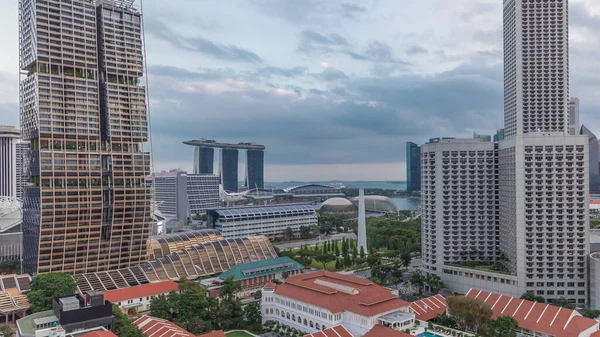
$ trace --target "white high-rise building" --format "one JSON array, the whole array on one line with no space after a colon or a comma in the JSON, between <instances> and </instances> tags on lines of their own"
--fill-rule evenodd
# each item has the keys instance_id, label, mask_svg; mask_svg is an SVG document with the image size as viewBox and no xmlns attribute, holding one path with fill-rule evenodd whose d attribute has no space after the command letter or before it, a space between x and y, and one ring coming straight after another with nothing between
<instances>
[{"instance_id":1,"label":"white high-rise building","mask_svg":"<svg viewBox=\"0 0 600 337\"><path fill-rule=\"evenodd\" d=\"M0 196L13 197L17 197L17 178L18 174L17 165L17 143L20 137L20 131L16 127L10 126L4 126L0 125Z\"/></svg>"},{"instance_id":2,"label":"white high-rise building","mask_svg":"<svg viewBox=\"0 0 600 337\"><path fill-rule=\"evenodd\" d=\"M587 301L588 209L589 189L588 140L586 136L570 135L571 120L570 115L568 45L568 0L504 0L504 101L505 139L497 144L493 156L496 163L493 168L477 165L493 157L476 155L478 150L461 150L458 143L424 145L422 152L423 257L428 272L439 275L451 291L465 293L471 287L518 297L529 290L551 301L562 297L579 306L585 306ZM487 184L478 180L487 176L495 182L489 194L481 194ZM485 221L485 209L493 206L494 221ZM452 150L458 153L457 159L465 161L452 168ZM457 180L451 175L466 176L463 184L451 185ZM495 203L488 203L493 190L495 194ZM497 232L494 245L490 239Z\"/></svg>"}]
</instances>

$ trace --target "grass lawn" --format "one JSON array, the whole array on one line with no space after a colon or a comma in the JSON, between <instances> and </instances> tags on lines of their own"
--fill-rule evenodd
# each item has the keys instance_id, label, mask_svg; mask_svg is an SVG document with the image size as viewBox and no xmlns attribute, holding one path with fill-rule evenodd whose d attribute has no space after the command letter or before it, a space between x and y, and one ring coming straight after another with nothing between
<instances>
[{"instance_id":1,"label":"grass lawn","mask_svg":"<svg viewBox=\"0 0 600 337\"><path fill-rule=\"evenodd\" d=\"M253 337L253 336L245 332L240 331L237 331L233 332L229 332L225 334L228 337Z\"/></svg>"},{"instance_id":2,"label":"grass lawn","mask_svg":"<svg viewBox=\"0 0 600 337\"><path fill-rule=\"evenodd\" d=\"M323 264L313 259L312 264L311 262L310 268L312 268L322 270L323 268ZM329 271L335 271L335 260L333 261L331 261L326 264L326 269Z\"/></svg>"}]
</instances>

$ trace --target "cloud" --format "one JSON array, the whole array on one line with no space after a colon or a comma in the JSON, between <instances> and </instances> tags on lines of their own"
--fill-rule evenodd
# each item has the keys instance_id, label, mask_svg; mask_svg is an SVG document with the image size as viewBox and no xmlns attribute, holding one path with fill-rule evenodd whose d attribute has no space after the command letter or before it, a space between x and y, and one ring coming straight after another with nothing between
<instances>
[{"instance_id":1,"label":"cloud","mask_svg":"<svg viewBox=\"0 0 600 337\"><path fill-rule=\"evenodd\" d=\"M343 79L347 79L348 77L343 71L329 67L322 72L321 77L324 80L329 82L330 81L334 81Z\"/></svg>"},{"instance_id":2,"label":"cloud","mask_svg":"<svg viewBox=\"0 0 600 337\"><path fill-rule=\"evenodd\" d=\"M211 41L200 36L187 37L177 33L170 29L162 22L153 18L146 18L145 23L146 33L157 38L167 42L179 49L199 53L218 59L222 60L255 63L262 63L263 59L252 51L242 48L232 44L223 44Z\"/></svg>"},{"instance_id":3,"label":"cloud","mask_svg":"<svg viewBox=\"0 0 600 337\"><path fill-rule=\"evenodd\" d=\"M307 68L302 66L298 66L291 68L284 68L269 66L267 67L259 68L253 73L257 76L263 78L269 78L273 76L279 76L283 77L292 78L297 77L303 75L307 72Z\"/></svg>"},{"instance_id":4,"label":"cloud","mask_svg":"<svg viewBox=\"0 0 600 337\"><path fill-rule=\"evenodd\" d=\"M343 16L345 17L352 18L359 14L364 13L368 10L367 9L358 5L350 3L343 3L341 6L341 11Z\"/></svg>"},{"instance_id":5,"label":"cloud","mask_svg":"<svg viewBox=\"0 0 600 337\"><path fill-rule=\"evenodd\" d=\"M405 50L405 52L409 55L415 55L424 54L428 52L429 51L425 48L421 46L417 45L413 45Z\"/></svg>"}]
</instances>

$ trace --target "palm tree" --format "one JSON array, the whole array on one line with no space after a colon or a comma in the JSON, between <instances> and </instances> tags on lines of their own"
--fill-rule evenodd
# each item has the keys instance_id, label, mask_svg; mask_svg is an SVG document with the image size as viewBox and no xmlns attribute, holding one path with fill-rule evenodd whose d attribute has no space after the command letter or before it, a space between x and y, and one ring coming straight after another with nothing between
<instances>
[{"instance_id":1,"label":"palm tree","mask_svg":"<svg viewBox=\"0 0 600 337\"><path fill-rule=\"evenodd\" d=\"M1 333L3 337L12 337L15 335L13 330L9 327L5 325L1 325L3 326L0 326L0 335Z\"/></svg>"}]
</instances>

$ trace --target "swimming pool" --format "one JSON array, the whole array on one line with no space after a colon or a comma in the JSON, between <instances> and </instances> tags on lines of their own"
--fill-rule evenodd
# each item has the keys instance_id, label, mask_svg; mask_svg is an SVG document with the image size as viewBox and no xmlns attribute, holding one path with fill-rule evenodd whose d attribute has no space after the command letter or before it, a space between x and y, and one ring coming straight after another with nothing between
<instances>
[{"instance_id":1,"label":"swimming pool","mask_svg":"<svg viewBox=\"0 0 600 337\"><path fill-rule=\"evenodd\" d=\"M417 337L442 337L442 336L429 332L425 332L418 334Z\"/></svg>"}]
</instances>

